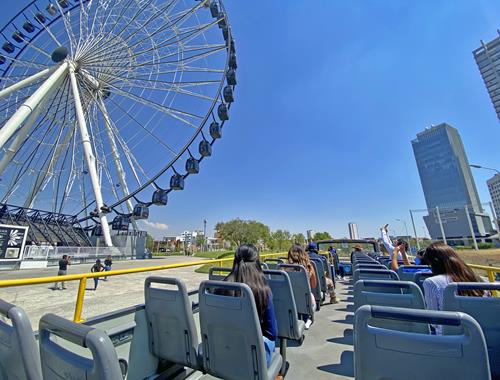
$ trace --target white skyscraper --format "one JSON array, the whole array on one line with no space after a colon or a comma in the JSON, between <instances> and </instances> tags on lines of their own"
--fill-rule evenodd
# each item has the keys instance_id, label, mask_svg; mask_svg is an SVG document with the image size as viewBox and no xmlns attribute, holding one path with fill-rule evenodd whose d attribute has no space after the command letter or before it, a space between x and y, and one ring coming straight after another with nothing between
<instances>
[{"instance_id":1,"label":"white skyscraper","mask_svg":"<svg viewBox=\"0 0 500 380\"><path fill-rule=\"evenodd\" d=\"M500 31L497 31L499 36L487 43L481 41L481 47L473 51L473 54L484 82L495 110L498 118L500 119L500 43Z\"/></svg>"},{"instance_id":2,"label":"white skyscraper","mask_svg":"<svg viewBox=\"0 0 500 380\"><path fill-rule=\"evenodd\" d=\"M487 183L493 205L494 211L496 215L496 219L497 229L499 229L498 220L499 222L500 208L500 174L495 174L494 176L487 181Z\"/></svg>"},{"instance_id":3,"label":"white skyscraper","mask_svg":"<svg viewBox=\"0 0 500 380\"><path fill-rule=\"evenodd\" d=\"M348 224L350 239L359 239L358 228L356 223L350 222Z\"/></svg>"}]
</instances>

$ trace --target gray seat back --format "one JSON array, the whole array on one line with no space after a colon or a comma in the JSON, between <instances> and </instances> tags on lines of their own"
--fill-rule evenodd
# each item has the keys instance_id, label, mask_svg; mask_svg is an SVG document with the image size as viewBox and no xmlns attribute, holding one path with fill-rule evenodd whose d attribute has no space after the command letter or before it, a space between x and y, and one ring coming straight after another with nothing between
<instances>
[{"instance_id":1,"label":"gray seat back","mask_svg":"<svg viewBox=\"0 0 500 380\"><path fill-rule=\"evenodd\" d=\"M397 272L399 277L401 281L413 281L414 274L420 271L427 270L431 270L430 266L424 265L402 265L398 267L398 271Z\"/></svg>"},{"instance_id":2,"label":"gray seat back","mask_svg":"<svg viewBox=\"0 0 500 380\"><path fill-rule=\"evenodd\" d=\"M479 283L451 283L446 287L444 292L443 309L449 311L461 311L471 316L478 322L481 327L485 337L489 355L489 359L492 378L500 378L500 330L499 326L500 306L500 298L496 297L474 297L462 296L457 294L457 290L463 290L482 289L487 291L500 290L500 283L490 283L483 282ZM453 326L444 326L443 334L454 334L461 333L461 329Z\"/></svg>"},{"instance_id":3,"label":"gray seat back","mask_svg":"<svg viewBox=\"0 0 500 380\"><path fill-rule=\"evenodd\" d=\"M400 280L398 276L394 271L386 269L358 269L354 271L353 278L353 283L355 283L359 280L364 279L396 280Z\"/></svg>"},{"instance_id":4,"label":"gray seat back","mask_svg":"<svg viewBox=\"0 0 500 380\"><path fill-rule=\"evenodd\" d=\"M204 281L200 284L199 293L200 323L202 340L203 367L207 373L225 379L268 379L265 351L262 333L254 299L251 289L246 284L218 281ZM222 295L227 292L230 295Z\"/></svg>"},{"instance_id":5,"label":"gray seat back","mask_svg":"<svg viewBox=\"0 0 500 380\"><path fill-rule=\"evenodd\" d=\"M272 258L268 258L267 260L266 258L265 264L267 265L267 269L276 270L278 267L278 265L283 263L286 262L282 259L276 258L278 259Z\"/></svg>"},{"instance_id":6,"label":"gray seat back","mask_svg":"<svg viewBox=\"0 0 500 380\"><path fill-rule=\"evenodd\" d=\"M230 272L231 272L232 268L222 267L211 267L209 270L209 280L217 281L221 281L225 279Z\"/></svg>"},{"instance_id":7,"label":"gray seat back","mask_svg":"<svg viewBox=\"0 0 500 380\"><path fill-rule=\"evenodd\" d=\"M420 289L415 283L406 281L382 280L358 280L354 286L354 308L356 310L365 305L371 305L418 309L425 309L425 304L423 295ZM429 325L425 324L408 321L397 321L385 319L373 320L373 326L385 328L390 328L402 331L426 333L430 333Z\"/></svg>"},{"instance_id":8,"label":"gray seat back","mask_svg":"<svg viewBox=\"0 0 500 380\"><path fill-rule=\"evenodd\" d=\"M0 300L0 315L9 320L10 324L0 318L0 379L18 379L41 380L42 378L39 353L32 328L29 320L23 309L2 300Z\"/></svg>"},{"instance_id":9,"label":"gray seat back","mask_svg":"<svg viewBox=\"0 0 500 380\"><path fill-rule=\"evenodd\" d=\"M364 263L362 264L355 264L353 267L354 270L361 269L387 269L384 265L376 263L364 264Z\"/></svg>"},{"instance_id":10,"label":"gray seat back","mask_svg":"<svg viewBox=\"0 0 500 380\"><path fill-rule=\"evenodd\" d=\"M413 278L412 281L418 285L422 291L425 296L424 288L423 287L423 283L427 278L432 277L435 275L433 273L423 272L417 272L413 274Z\"/></svg>"},{"instance_id":11,"label":"gray seat back","mask_svg":"<svg viewBox=\"0 0 500 380\"><path fill-rule=\"evenodd\" d=\"M479 324L471 317L463 313L398 308L364 305L355 312L354 329L354 376L356 380L403 379L407 378L433 380L454 379L454 380L491 379L485 340ZM464 334L457 336L445 336L405 332L371 326L374 318L432 324L462 326L464 330Z\"/></svg>"},{"instance_id":12,"label":"gray seat back","mask_svg":"<svg viewBox=\"0 0 500 380\"><path fill-rule=\"evenodd\" d=\"M311 263L316 275L317 283L316 287L310 289L316 301L316 310L320 310L320 304L322 299L321 280L321 275L319 272L317 263L312 260L310 260Z\"/></svg>"},{"instance_id":13,"label":"gray seat back","mask_svg":"<svg viewBox=\"0 0 500 380\"><path fill-rule=\"evenodd\" d=\"M52 314L45 314L39 322L39 339L42 371L44 379L122 380L123 378L116 352L110 338L101 330L73 322ZM76 353L55 341L61 339L90 350L92 359Z\"/></svg>"},{"instance_id":14,"label":"gray seat back","mask_svg":"<svg viewBox=\"0 0 500 380\"><path fill-rule=\"evenodd\" d=\"M287 272L278 270L264 270L264 274L265 274L273 295L273 302L278 328L278 336L284 338L297 340L302 338L303 334L303 329L302 325L298 319L298 315L291 283Z\"/></svg>"},{"instance_id":15,"label":"gray seat back","mask_svg":"<svg viewBox=\"0 0 500 380\"><path fill-rule=\"evenodd\" d=\"M310 260L314 262L315 265L316 263L316 267L318 282L320 286L320 292L326 292L327 288L325 272L329 268L325 268L324 262L320 259L312 258Z\"/></svg>"},{"instance_id":16,"label":"gray seat back","mask_svg":"<svg viewBox=\"0 0 500 380\"><path fill-rule=\"evenodd\" d=\"M145 299L145 310L148 323L149 344L150 352L157 357L163 359L192 368L199 369L201 362L197 355L199 343L192 312L192 307L185 284L180 279L154 276L149 276L145 281L144 291ZM155 283L172 286L174 288L154 287Z\"/></svg>"},{"instance_id":17,"label":"gray seat back","mask_svg":"<svg viewBox=\"0 0 500 380\"><path fill-rule=\"evenodd\" d=\"M303 266L294 264L279 264L278 269L286 271L289 277L291 283L298 314L314 316L314 311L311 300L311 290L306 269Z\"/></svg>"}]
</instances>

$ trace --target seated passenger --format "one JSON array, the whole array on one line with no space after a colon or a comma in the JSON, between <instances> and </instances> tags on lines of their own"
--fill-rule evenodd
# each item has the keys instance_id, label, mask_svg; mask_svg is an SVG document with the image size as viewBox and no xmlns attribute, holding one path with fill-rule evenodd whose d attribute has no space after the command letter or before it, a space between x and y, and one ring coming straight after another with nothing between
<instances>
[{"instance_id":1,"label":"seated passenger","mask_svg":"<svg viewBox=\"0 0 500 380\"><path fill-rule=\"evenodd\" d=\"M444 290L449 283L456 282L481 282L480 277L475 274L456 253L451 247L442 242L436 242L427 247L424 256L426 263L431 266L432 272L436 275L426 279L423 283L424 292L427 309L438 310L443 310L443 304ZM478 289L472 290L463 290L459 291L459 295L481 297L485 295L485 291ZM438 325L434 327L438 335L442 335L442 326Z\"/></svg>"},{"instance_id":2,"label":"seated passenger","mask_svg":"<svg viewBox=\"0 0 500 380\"><path fill-rule=\"evenodd\" d=\"M318 252L318 247L316 243L309 243L307 248L308 254L310 258L320 259L324 264L325 268L329 265L324 255L320 255ZM330 303L338 303L335 292L334 287L333 279L329 278L331 277L327 270L324 273L326 279L327 289L330 299ZM318 271L323 269L318 267Z\"/></svg>"},{"instance_id":3,"label":"seated passenger","mask_svg":"<svg viewBox=\"0 0 500 380\"><path fill-rule=\"evenodd\" d=\"M353 257L356 252L363 252L362 246L358 244L359 245L356 245L352 248L355 249L351 252L350 259L352 265L353 263Z\"/></svg>"},{"instance_id":4,"label":"seated passenger","mask_svg":"<svg viewBox=\"0 0 500 380\"><path fill-rule=\"evenodd\" d=\"M266 354L266 360L268 366L275 348L275 343L277 336L277 323L275 315L271 290L263 273L259 258L259 253L256 247L251 244L243 244L237 248L235 255L231 272L223 281L244 283L249 286L253 293L260 322Z\"/></svg>"},{"instance_id":5,"label":"seated passenger","mask_svg":"<svg viewBox=\"0 0 500 380\"><path fill-rule=\"evenodd\" d=\"M403 241L398 239L393 242L390 239L388 235L388 224L384 225L380 230L381 230L381 235L383 243L385 247L391 258L392 259L393 252L396 247L403 243ZM400 252L398 252L398 260L402 261L402 257Z\"/></svg>"},{"instance_id":6,"label":"seated passenger","mask_svg":"<svg viewBox=\"0 0 500 380\"><path fill-rule=\"evenodd\" d=\"M391 257L391 268L392 270L397 272L399 268L399 262L398 258L401 257L404 265L411 265L407 255L408 245L407 241L402 240L398 240L396 245L393 250Z\"/></svg>"},{"instance_id":7,"label":"seated passenger","mask_svg":"<svg viewBox=\"0 0 500 380\"><path fill-rule=\"evenodd\" d=\"M288 263L293 264L302 265L306 270L307 275L309 280L309 284L312 290L317 286L317 278L312 264L308 256L301 245L295 244L291 246L288 252ZM305 327L307 330L311 326L312 322L311 316L308 316L305 322ZM315 298L313 294L311 291L311 303L314 310L316 306Z\"/></svg>"}]
</instances>

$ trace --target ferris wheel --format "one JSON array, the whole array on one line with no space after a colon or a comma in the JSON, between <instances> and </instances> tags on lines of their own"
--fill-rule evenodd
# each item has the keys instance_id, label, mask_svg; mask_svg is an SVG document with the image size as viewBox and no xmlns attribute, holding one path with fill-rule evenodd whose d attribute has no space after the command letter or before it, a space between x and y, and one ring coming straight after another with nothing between
<instances>
[{"instance_id":1,"label":"ferris wheel","mask_svg":"<svg viewBox=\"0 0 500 380\"><path fill-rule=\"evenodd\" d=\"M199 172L201 160L211 155L213 142L220 137L232 103L237 67L234 43L224 7L220 0L37 0L31 2L0 30L0 203L78 216L80 222L92 220L98 225L106 244L111 246L110 219L114 215L112 228L120 230L139 219L148 218L150 205L166 205L169 192L183 189L185 177Z\"/></svg>"}]
</instances>

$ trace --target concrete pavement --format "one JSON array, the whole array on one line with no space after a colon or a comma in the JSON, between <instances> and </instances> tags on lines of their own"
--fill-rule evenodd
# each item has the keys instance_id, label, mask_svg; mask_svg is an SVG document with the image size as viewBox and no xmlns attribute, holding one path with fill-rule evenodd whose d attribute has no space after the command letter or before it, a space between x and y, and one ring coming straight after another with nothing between
<instances>
[{"instance_id":1,"label":"concrete pavement","mask_svg":"<svg viewBox=\"0 0 500 380\"><path fill-rule=\"evenodd\" d=\"M185 267L181 268L110 277L107 282L100 280L96 291L90 290L86 291L83 309L83 319L144 302L143 288L144 280L147 276L157 275L181 278L186 283L188 290L197 288L200 282L208 278L207 274L198 274L193 271L198 267ZM53 313L69 319L73 318L77 292L79 281L66 282L67 290L52 290L53 284L47 284L28 286L0 288L0 298L23 308L29 316L34 329L38 330L38 321L45 313ZM194 261L199 261L204 259L182 256L171 256L169 257L146 260L116 261L113 265L113 269L122 269L164 265ZM52 276L57 275L57 267L38 269L30 269L0 272L0 280ZM71 265L68 270L68 274L73 274L89 272L92 264ZM94 285L93 279L89 279L87 283L87 289L93 289Z\"/></svg>"}]
</instances>

